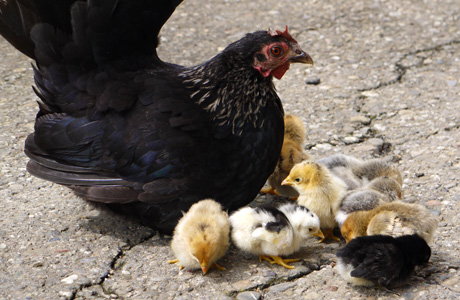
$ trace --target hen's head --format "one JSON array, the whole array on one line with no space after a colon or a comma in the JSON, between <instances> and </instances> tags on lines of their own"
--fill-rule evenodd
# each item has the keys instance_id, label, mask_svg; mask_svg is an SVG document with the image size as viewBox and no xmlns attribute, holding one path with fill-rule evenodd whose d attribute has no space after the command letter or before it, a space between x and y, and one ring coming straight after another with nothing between
<instances>
[{"instance_id":1,"label":"hen's head","mask_svg":"<svg viewBox=\"0 0 460 300\"><path fill-rule=\"evenodd\" d=\"M291 63L298 63L313 64L312 58L304 51L301 48L295 39L289 34L287 26L284 32L277 30L259 31L248 34L238 41L230 45L226 49L237 54L239 59L243 59L244 63L248 63L264 77L273 76L280 80L289 68Z\"/></svg>"}]
</instances>

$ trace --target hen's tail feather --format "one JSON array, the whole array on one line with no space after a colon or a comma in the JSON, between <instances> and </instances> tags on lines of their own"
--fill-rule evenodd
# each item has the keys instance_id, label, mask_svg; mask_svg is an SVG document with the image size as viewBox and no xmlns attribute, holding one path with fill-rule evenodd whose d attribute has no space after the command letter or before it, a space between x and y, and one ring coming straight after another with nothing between
<instances>
[{"instance_id":1,"label":"hen's tail feather","mask_svg":"<svg viewBox=\"0 0 460 300\"><path fill-rule=\"evenodd\" d=\"M75 45L81 46L91 44L95 61L100 63L133 55L144 55L151 56L156 54L155 50L158 45L158 35L161 28L182 0L95 0L91 1L63 0L0 0L0 33L14 46L29 57L36 59L35 44L40 36L31 37L30 33L35 24L46 23L60 34L72 36L73 43L67 49L75 49ZM76 51L63 51L70 55Z\"/></svg>"},{"instance_id":2,"label":"hen's tail feather","mask_svg":"<svg viewBox=\"0 0 460 300\"><path fill-rule=\"evenodd\" d=\"M100 185L105 186L125 186L129 187L135 184L122 179L111 177L107 177L89 170L83 171L82 169L76 170L80 172L64 171L64 169L72 169L65 165L60 165L56 162L52 165L58 167L55 169L33 160L30 160L27 165L27 169L29 173L35 176L58 184L67 185L96 186ZM41 160L42 163L45 160Z\"/></svg>"},{"instance_id":3,"label":"hen's tail feather","mask_svg":"<svg viewBox=\"0 0 460 300\"><path fill-rule=\"evenodd\" d=\"M30 37L30 31L34 25L42 22L49 23L63 32L71 33L70 16L70 7L75 0L39 0L0 0L0 33L16 48L23 53L31 58L35 59L33 40Z\"/></svg>"}]
</instances>

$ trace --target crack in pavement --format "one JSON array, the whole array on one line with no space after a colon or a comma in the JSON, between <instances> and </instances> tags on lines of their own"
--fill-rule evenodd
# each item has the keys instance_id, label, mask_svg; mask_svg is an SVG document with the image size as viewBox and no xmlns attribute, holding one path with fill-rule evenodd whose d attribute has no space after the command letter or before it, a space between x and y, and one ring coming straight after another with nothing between
<instances>
[{"instance_id":1,"label":"crack in pavement","mask_svg":"<svg viewBox=\"0 0 460 300\"><path fill-rule=\"evenodd\" d=\"M413 51L405 54L396 62L394 66L395 66L397 74L396 78L387 81L368 88L359 89L356 91L361 92L370 91L401 82L408 69L419 67L422 66L424 61L427 58L421 58L421 61L415 64L407 66L404 66L402 63L407 57L421 53L428 52L432 51L433 52L441 51L444 47L457 44L460 44L460 40L454 40L430 47Z\"/></svg>"},{"instance_id":2,"label":"crack in pavement","mask_svg":"<svg viewBox=\"0 0 460 300\"><path fill-rule=\"evenodd\" d=\"M254 291L261 292L261 293L272 286L283 283L291 282L295 280L304 276L308 275L314 271L320 270L320 265L326 265L331 263L331 261L328 263L326 262L319 265L315 267L313 266L305 266L307 267L305 271L301 271L292 275L277 277L274 278L268 282L257 285L240 291L231 291L226 294L231 297L236 297L239 293L247 291Z\"/></svg>"},{"instance_id":3,"label":"crack in pavement","mask_svg":"<svg viewBox=\"0 0 460 300\"><path fill-rule=\"evenodd\" d=\"M90 288L96 286L101 286L103 292L107 295L111 295L116 294L106 289L103 285L106 279L108 279L116 270L116 265L118 261L122 258L133 248L149 240L154 237L158 232L154 231L145 237L140 239L138 243L133 244L129 244L126 246L119 247L117 254L114 256L110 262L109 267L106 272L103 273L96 282L92 283L93 282L82 284L72 291L72 295L67 300L76 300L77 294L87 288Z\"/></svg>"}]
</instances>

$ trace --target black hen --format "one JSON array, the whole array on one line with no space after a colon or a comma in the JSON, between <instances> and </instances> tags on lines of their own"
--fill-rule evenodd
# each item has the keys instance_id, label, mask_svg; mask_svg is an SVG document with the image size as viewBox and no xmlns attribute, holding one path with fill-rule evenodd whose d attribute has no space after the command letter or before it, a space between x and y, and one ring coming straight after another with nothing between
<instances>
[{"instance_id":1,"label":"black hen","mask_svg":"<svg viewBox=\"0 0 460 300\"><path fill-rule=\"evenodd\" d=\"M165 232L172 232L183 211L202 198L214 198L231 211L250 202L256 195L276 165L283 139L283 109L272 82L272 77L281 78L293 62L312 64L312 60L286 31L258 31L247 35L207 62L194 67L183 67L161 61L156 54L160 29L181 0L104 0L83 1L55 0L2 0L0 4L0 33L22 52L36 60L37 65L34 69L36 92L40 99L40 110L35 121L35 132L26 139L25 152L31 158L27 169L33 175L70 187L78 195L88 200L106 203L121 212L133 215L146 224Z\"/></svg>"},{"instance_id":2,"label":"black hen","mask_svg":"<svg viewBox=\"0 0 460 300\"><path fill-rule=\"evenodd\" d=\"M387 287L396 287L405 283L413 272L416 266L427 263L431 255L431 249L423 239L417 235L408 235L395 238L384 235L374 235L372 236L365 236L356 238L352 240L337 252L338 261L336 267L338 271L345 280L355 285L371 286L377 284Z\"/></svg>"}]
</instances>

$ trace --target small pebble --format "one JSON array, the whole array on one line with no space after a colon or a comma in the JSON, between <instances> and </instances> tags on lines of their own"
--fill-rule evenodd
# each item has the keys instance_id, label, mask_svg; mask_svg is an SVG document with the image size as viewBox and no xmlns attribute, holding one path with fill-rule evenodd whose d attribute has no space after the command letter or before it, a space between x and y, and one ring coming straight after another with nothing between
<instances>
[{"instance_id":1,"label":"small pebble","mask_svg":"<svg viewBox=\"0 0 460 300\"><path fill-rule=\"evenodd\" d=\"M288 289L295 287L297 284L294 282L287 282L279 284L270 287L269 290L269 292L276 292L280 293L285 291Z\"/></svg>"},{"instance_id":2,"label":"small pebble","mask_svg":"<svg viewBox=\"0 0 460 300\"><path fill-rule=\"evenodd\" d=\"M311 78L313 79L308 79L304 82L308 85L316 85L320 84L320 80L321 82L320 78Z\"/></svg>"},{"instance_id":3,"label":"small pebble","mask_svg":"<svg viewBox=\"0 0 460 300\"><path fill-rule=\"evenodd\" d=\"M448 86L452 86L452 87L457 85L457 81L455 80L448 80L447 82Z\"/></svg>"},{"instance_id":4,"label":"small pebble","mask_svg":"<svg viewBox=\"0 0 460 300\"><path fill-rule=\"evenodd\" d=\"M257 300L261 299L261 294L257 292L251 291L246 291L237 295L236 299L239 300Z\"/></svg>"},{"instance_id":5,"label":"small pebble","mask_svg":"<svg viewBox=\"0 0 460 300\"><path fill-rule=\"evenodd\" d=\"M68 291L60 291L59 294L61 297L69 298L72 297L72 292Z\"/></svg>"},{"instance_id":6,"label":"small pebble","mask_svg":"<svg viewBox=\"0 0 460 300\"><path fill-rule=\"evenodd\" d=\"M344 143L348 145L349 144L354 144L359 142L359 139L356 137L352 136L348 136L348 137L343 138Z\"/></svg>"},{"instance_id":7,"label":"small pebble","mask_svg":"<svg viewBox=\"0 0 460 300\"><path fill-rule=\"evenodd\" d=\"M71 275L61 280L62 283L67 284L71 284L75 282L75 280L79 279L77 274L72 274L74 275Z\"/></svg>"},{"instance_id":8,"label":"small pebble","mask_svg":"<svg viewBox=\"0 0 460 300\"><path fill-rule=\"evenodd\" d=\"M277 275L275 272L271 271L267 271L264 275L264 277L276 277Z\"/></svg>"},{"instance_id":9,"label":"small pebble","mask_svg":"<svg viewBox=\"0 0 460 300\"><path fill-rule=\"evenodd\" d=\"M369 125L371 123L371 119L367 117L363 116L353 116L355 117L351 117L350 120L351 122L364 124L365 125Z\"/></svg>"},{"instance_id":10,"label":"small pebble","mask_svg":"<svg viewBox=\"0 0 460 300\"><path fill-rule=\"evenodd\" d=\"M381 139L377 138L370 138L367 142L374 146L378 148L382 146L384 143L385 142Z\"/></svg>"}]
</instances>

